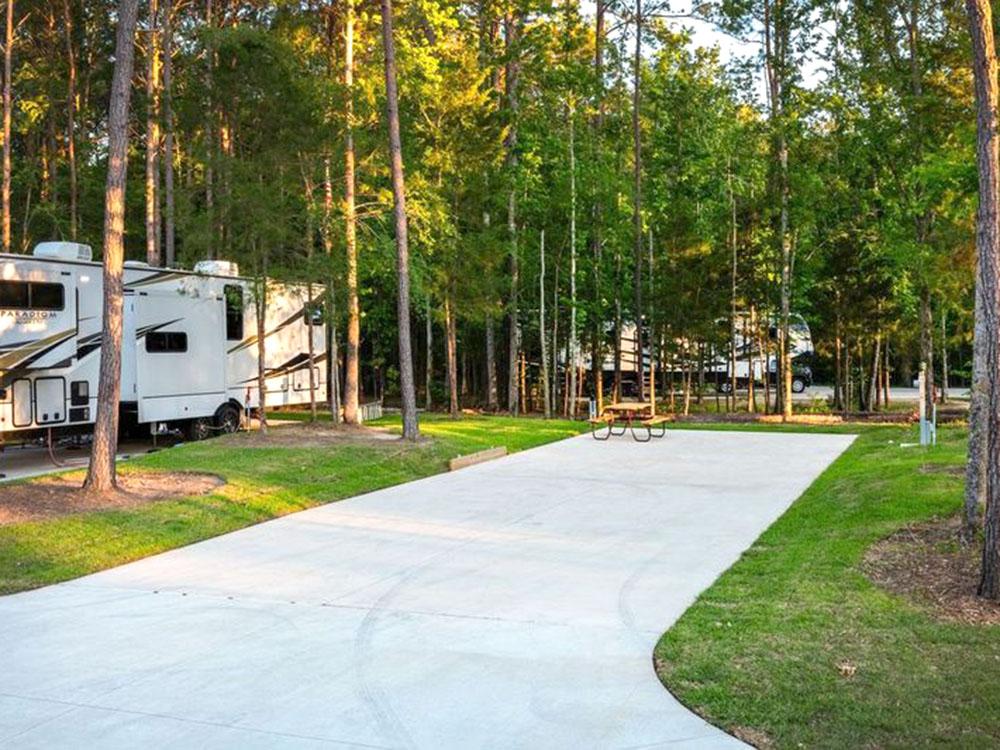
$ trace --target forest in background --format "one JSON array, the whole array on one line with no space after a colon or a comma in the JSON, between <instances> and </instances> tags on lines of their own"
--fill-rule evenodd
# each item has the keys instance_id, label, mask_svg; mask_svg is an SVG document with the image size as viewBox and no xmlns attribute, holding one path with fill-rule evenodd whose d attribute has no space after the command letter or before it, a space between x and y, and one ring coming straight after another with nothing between
<instances>
[{"instance_id":1,"label":"forest in background","mask_svg":"<svg viewBox=\"0 0 1000 750\"><path fill-rule=\"evenodd\" d=\"M693 360L699 347L726 345L732 313L752 311L760 329L792 312L806 316L817 347L816 375L837 384L834 406L871 409L885 380L908 385L920 367L963 384L971 377L976 204L975 119L967 19L962 8L924 2L747 0L699 4L693 13L760 51L749 59L723 62L717 49L696 48L687 27L696 22L661 3L446 2L403 0L395 4L399 100L411 259L417 383L423 404L529 410L563 410L567 390L594 392L594 374L561 369L560 362L618 357L613 329L640 316L662 362ZM325 3L150 0L140 5L128 143L126 257L185 267L211 256L239 262L242 271L329 285L331 316L345 360L351 319L358 321L361 401L398 394L395 257L379 6L354 0ZM101 251L116 10L110 2L8 0L4 88L4 245L11 252L29 252L38 241L75 238ZM346 200L348 161L353 163L354 200Z\"/></svg>"}]
</instances>

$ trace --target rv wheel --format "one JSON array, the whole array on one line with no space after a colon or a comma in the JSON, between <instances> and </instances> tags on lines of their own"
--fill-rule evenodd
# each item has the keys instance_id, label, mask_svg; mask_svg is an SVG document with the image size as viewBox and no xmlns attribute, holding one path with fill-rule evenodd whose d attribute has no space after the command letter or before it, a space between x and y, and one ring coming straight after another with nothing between
<instances>
[{"instance_id":1,"label":"rv wheel","mask_svg":"<svg viewBox=\"0 0 1000 750\"><path fill-rule=\"evenodd\" d=\"M241 418L239 410L233 404L225 404L219 408L215 416L216 425L219 431L224 434L231 434L236 432L240 429L241 423Z\"/></svg>"},{"instance_id":2,"label":"rv wheel","mask_svg":"<svg viewBox=\"0 0 1000 750\"><path fill-rule=\"evenodd\" d=\"M795 377L797 378L793 378L792 385L792 391L797 394L803 393L806 389L806 385L805 381L801 378Z\"/></svg>"},{"instance_id":3,"label":"rv wheel","mask_svg":"<svg viewBox=\"0 0 1000 750\"><path fill-rule=\"evenodd\" d=\"M722 394L727 394L731 392L732 388L731 382L727 380L728 381L720 381L717 385L717 391Z\"/></svg>"},{"instance_id":4,"label":"rv wheel","mask_svg":"<svg viewBox=\"0 0 1000 750\"><path fill-rule=\"evenodd\" d=\"M185 431L187 439L193 442L203 440L209 438L213 432L211 420L204 418L197 418L189 421L186 427Z\"/></svg>"}]
</instances>

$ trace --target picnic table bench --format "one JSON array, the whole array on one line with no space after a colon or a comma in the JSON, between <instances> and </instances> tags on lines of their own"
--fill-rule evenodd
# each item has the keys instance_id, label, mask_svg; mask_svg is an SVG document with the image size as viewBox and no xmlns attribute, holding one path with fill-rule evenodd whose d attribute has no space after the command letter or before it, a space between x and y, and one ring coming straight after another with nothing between
<instances>
[{"instance_id":1,"label":"picnic table bench","mask_svg":"<svg viewBox=\"0 0 1000 750\"><path fill-rule=\"evenodd\" d=\"M660 438L665 435L669 417L662 415L658 416L653 413L652 403L636 402L622 402L607 405L601 414L589 420L593 437L597 440L608 440L612 435L619 436L624 435L626 431L630 431L634 440L638 442L648 442L654 437ZM640 430L644 429L646 433L637 432L637 425ZM654 432L652 428L659 428L659 432Z\"/></svg>"}]
</instances>

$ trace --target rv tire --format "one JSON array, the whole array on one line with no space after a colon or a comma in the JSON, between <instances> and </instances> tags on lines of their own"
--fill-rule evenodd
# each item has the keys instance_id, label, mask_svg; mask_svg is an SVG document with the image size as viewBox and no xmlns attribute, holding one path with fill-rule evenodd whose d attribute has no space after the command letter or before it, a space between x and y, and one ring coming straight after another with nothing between
<instances>
[{"instance_id":1,"label":"rv tire","mask_svg":"<svg viewBox=\"0 0 1000 750\"><path fill-rule=\"evenodd\" d=\"M803 393L806 389L807 385L805 381L801 378L795 377L792 382L792 391L797 394Z\"/></svg>"},{"instance_id":2,"label":"rv tire","mask_svg":"<svg viewBox=\"0 0 1000 750\"><path fill-rule=\"evenodd\" d=\"M231 434L237 432L241 426L241 415L239 409L230 402L221 406L217 411L215 417L215 424L219 432L223 434Z\"/></svg>"},{"instance_id":3,"label":"rv tire","mask_svg":"<svg viewBox=\"0 0 1000 750\"><path fill-rule=\"evenodd\" d=\"M193 442L203 440L212 436L213 432L213 427L212 420L203 417L193 419L188 421L185 427L185 434L188 440Z\"/></svg>"}]
</instances>

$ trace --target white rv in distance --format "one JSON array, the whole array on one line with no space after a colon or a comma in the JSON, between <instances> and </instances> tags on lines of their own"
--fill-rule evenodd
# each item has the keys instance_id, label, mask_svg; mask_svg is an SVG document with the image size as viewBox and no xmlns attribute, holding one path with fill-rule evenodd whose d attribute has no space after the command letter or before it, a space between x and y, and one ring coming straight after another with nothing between
<instances>
[{"instance_id":1,"label":"white rv in distance","mask_svg":"<svg viewBox=\"0 0 1000 750\"><path fill-rule=\"evenodd\" d=\"M121 397L122 425L182 428L192 440L239 429L243 412L259 409L257 326L253 279L239 277L236 265L222 261L203 261L192 271L154 268L142 263L126 262L124 272L124 302ZM102 327L103 289L101 264L92 261L91 248L77 243L51 242L38 245L31 256L0 254L0 440L7 442L34 437L48 430L87 432L95 419ZM314 379L317 401L326 398L325 331L321 316L311 307L305 286L268 283L265 323L266 407L309 403L310 396L309 341L312 336Z\"/></svg>"},{"instance_id":2,"label":"white rv in distance","mask_svg":"<svg viewBox=\"0 0 1000 750\"><path fill-rule=\"evenodd\" d=\"M759 352L757 338L749 331L749 314L738 314L736 322L736 363L735 373L738 388L746 388L752 378L755 383L764 383L765 374L771 383L776 383L778 359L777 352L777 322L772 321L763 336L764 352ZM801 315L791 314L789 336L793 367L792 389L796 393L803 393L812 383L812 371L806 359L814 350L809 326ZM706 382L714 385L720 393L728 393L732 385L729 336L729 318L716 321L724 329L725 346L708 346L704 354L704 376ZM625 395L634 395L637 389L636 325L632 322L625 322L622 326L620 338L620 365ZM696 372L702 361L689 358L696 356L693 344L686 360L682 354L675 354L666 361L657 363L657 370L661 376L677 377L689 366ZM606 351L603 367L605 388L609 389L613 380L614 366L614 350L609 346ZM642 368L647 379L650 365L649 330L644 332L642 358ZM590 355L584 352L580 356L580 365L590 369ZM676 341L675 350L683 350L682 341ZM608 333L613 342L614 330L609 324Z\"/></svg>"},{"instance_id":3,"label":"white rv in distance","mask_svg":"<svg viewBox=\"0 0 1000 750\"><path fill-rule=\"evenodd\" d=\"M748 314L739 314L736 319L735 344L736 348L735 375L738 388L746 388L752 378L755 383L763 383L765 377L761 369L766 368L767 376L772 383L777 383L778 357L777 349L778 333L778 320L771 320L764 336L764 353L758 351L758 343L749 326L750 319ZM809 325L801 315L793 313L789 315L789 346L792 363L792 392L803 393L812 383L812 368L805 359L814 353L814 349ZM712 353L712 360L706 367L708 379L715 383L719 392L728 393L732 387L732 379L729 346L727 341L727 346ZM719 324L725 326L728 340L729 319L720 319Z\"/></svg>"}]
</instances>

